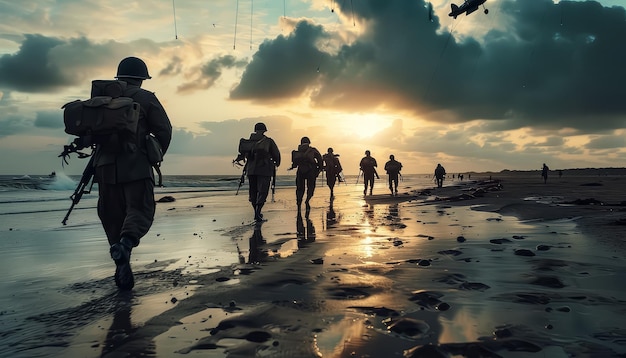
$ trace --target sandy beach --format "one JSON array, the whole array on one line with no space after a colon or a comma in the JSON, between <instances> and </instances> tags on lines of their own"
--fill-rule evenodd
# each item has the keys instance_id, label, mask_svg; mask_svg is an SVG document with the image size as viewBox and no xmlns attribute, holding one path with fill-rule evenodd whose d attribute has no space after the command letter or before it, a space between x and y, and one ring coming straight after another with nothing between
<instances>
[{"instance_id":1,"label":"sandy beach","mask_svg":"<svg viewBox=\"0 0 626 358\"><path fill-rule=\"evenodd\" d=\"M6 245L2 269L10 275L3 280L0 356L15 357L560 357L626 357L626 292L622 286L626 279L626 174L565 170L562 177L553 174L545 185L537 172L474 173L468 181L446 181L444 188L423 188L408 180L400 182L400 195L391 197L381 176L372 196L362 196L362 187L351 182L338 186L332 200L327 187L319 184L308 219L297 215L294 188L278 188L274 202L265 205L266 222L254 225L246 194L189 192L174 195L175 201L158 203L156 223L132 256L137 286L130 292L117 292L111 277L114 269L94 210L76 210L67 227L58 226L59 214L39 225L37 234L47 237L33 249L20 244L34 233L27 230L28 215L1 226ZM21 270L41 273L39 282L23 283ZM73 284L54 285L59 276ZM157 191L157 200L170 194Z\"/></svg>"}]
</instances>

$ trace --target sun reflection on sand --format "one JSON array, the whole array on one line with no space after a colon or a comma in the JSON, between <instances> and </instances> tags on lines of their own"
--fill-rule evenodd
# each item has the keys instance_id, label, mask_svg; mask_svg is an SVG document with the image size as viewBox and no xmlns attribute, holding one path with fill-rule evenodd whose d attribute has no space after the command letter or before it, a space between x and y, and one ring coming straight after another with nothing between
<instances>
[{"instance_id":1,"label":"sun reflection on sand","mask_svg":"<svg viewBox=\"0 0 626 358\"><path fill-rule=\"evenodd\" d=\"M366 236L360 242L360 246L359 244L361 255L359 255L363 258L370 258L373 256L373 252L374 250L372 246L373 242L373 240L371 236Z\"/></svg>"}]
</instances>

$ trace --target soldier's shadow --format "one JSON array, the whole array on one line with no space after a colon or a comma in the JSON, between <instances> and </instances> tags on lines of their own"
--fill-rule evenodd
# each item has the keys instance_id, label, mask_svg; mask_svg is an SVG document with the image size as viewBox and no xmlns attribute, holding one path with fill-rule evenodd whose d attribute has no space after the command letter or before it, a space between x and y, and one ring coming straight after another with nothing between
<instances>
[{"instance_id":1,"label":"soldier's shadow","mask_svg":"<svg viewBox=\"0 0 626 358\"><path fill-rule=\"evenodd\" d=\"M298 244L299 247L305 246L307 244L314 242L316 238L316 233L314 225L312 221L308 216L304 219L300 212L298 212L297 217L296 224Z\"/></svg>"}]
</instances>

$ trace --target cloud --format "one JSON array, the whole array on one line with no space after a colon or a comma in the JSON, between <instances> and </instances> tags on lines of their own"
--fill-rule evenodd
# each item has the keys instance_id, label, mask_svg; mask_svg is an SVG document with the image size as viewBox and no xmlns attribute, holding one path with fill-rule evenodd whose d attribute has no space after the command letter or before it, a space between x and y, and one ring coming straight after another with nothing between
<instances>
[{"instance_id":1,"label":"cloud","mask_svg":"<svg viewBox=\"0 0 626 358\"><path fill-rule=\"evenodd\" d=\"M324 53L317 49L316 42L324 37L323 27L314 25L306 21L300 21L296 26L293 32L287 36L280 35L275 40L263 42L243 74L240 83L230 92L230 99L245 99L263 101L272 101L278 99L294 98L303 94L314 82L318 76L317 70L321 61L325 57Z\"/></svg>"},{"instance_id":2,"label":"cloud","mask_svg":"<svg viewBox=\"0 0 626 358\"><path fill-rule=\"evenodd\" d=\"M240 138L248 138L253 131L254 126L257 122L261 122L265 123L268 129L267 135L274 139L279 147L284 146L295 136L292 132L292 120L284 116L263 116L238 119L232 119L219 122L200 122L199 124L205 131L195 132L177 128L174 132L171 146L168 150L168 153L175 154L182 154L194 156L229 156L236 157Z\"/></svg>"},{"instance_id":3,"label":"cloud","mask_svg":"<svg viewBox=\"0 0 626 358\"><path fill-rule=\"evenodd\" d=\"M448 31L441 26L437 17L431 22L427 20L429 11L424 1L391 1L363 0L353 7L347 2L337 3L343 13L352 13L361 28L355 39L331 50L321 50L330 39L335 41L345 35L301 20L289 36L279 36L262 44L243 74L240 83L231 91L231 99L245 99L255 101L291 100L308 93L313 105L350 111L364 111L386 108L408 110L433 122L446 123L460 123L481 119L505 123L511 129L529 127L552 129L571 128L585 133L622 127L626 111L626 101L621 100L626 72L626 48L620 43L626 36L626 11L621 7L603 7L595 1L555 3L551 0L523 1L504 0L499 2L501 8L486 15L478 12L454 21L473 21L478 15L504 23L504 31L495 26L480 38Z\"/></svg>"},{"instance_id":4,"label":"cloud","mask_svg":"<svg viewBox=\"0 0 626 358\"><path fill-rule=\"evenodd\" d=\"M72 83L71 77L65 75L58 64L50 62L48 55L51 49L64 43L60 40L39 35L25 35L25 39L17 53L13 55L7 54L0 57L0 81L2 88L11 88L15 90L26 92L35 92L48 90L64 86Z\"/></svg>"},{"instance_id":5,"label":"cloud","mask_svg":"<svg viewBox=\"0 0 626 358\"><path fill-rule=\"evenodd\" d=\"M231 55L225 55L213 59L201 66L194 79L178 86L178 92L183 93L187 93L199 90L203 90L212 87L221 76L223 69L238 68L242 68L247 64L247 60L237 60L237 58Z\"/></svg>"},{"instance_id":6,"label":"cloud","mask_svg":"<svg viewBox=\"0 0 626 358\"><path fill-rule=\"evenodd\" d=\"M9 115L0 117L0 137L3 137L17 134L26 132L33 127L31 122L26 120L21 116L17 115Z\"/></svg>"},{"instance_id":7,"label":"cloud","mask_svg":"<svg viewBox=\"0 0 626 358\"><path fill-rule=\"evenodd\" d=\"M608 135L606 136L602 136L591 139L585 146L585 148L592 149L621 149L626 147L626 141L623 135Z\"/></svg>"},{"instance_id":8,"label":"cloud","mask_svg":"<svg viewBox=\"0 0 626 358\"><path fill-rule=\"evenodd\" d=\"M5 54L0 57L0 88L29 93L36 93L51 92L69 86L81 84L103 68L108 70L114 76L117 65L122 58L135 54L157 53L160 46L149 40L142 39L126 43L121 43L110 41L95 43L85 37L71 38L67 39L34 34L25 34L18 50L15 54Z\"/></svg>"},{"instance_id":9,"label":"cloud","mask_svg":"<svg viewBox=\"0 0 626 358\"><path fill-rule=\"evenodd\" d=\"M179 56L174 56L171 60L159 73L159 75L164 76L171 76L176 75L181 73L182 69L182 60Z\"/></svg>"},{"instance_id":10,"label":"cloud","mask_svg":"<svg viewBox=\"0 0 626 358\"><path fill-rule=\"evenodd\" d=\"M62 111L58 110L52 110L48 111L40 111L36 113L36 117L34 123L34 127L53 129L59 129L64 128L63 115Z\"/></svg>"},{"instance_id":11,"label":"cloud","mask_svg":"<svg viewBox=\"0 0 626 358\"><path fill-rule=\"evenodd\" d=\"M561 146L565 144L565 141L563 137L555 136L548 136L541 142L536 142L529 145L531 146L550 147L554 147Z\"/></svg>"}]
</instances>

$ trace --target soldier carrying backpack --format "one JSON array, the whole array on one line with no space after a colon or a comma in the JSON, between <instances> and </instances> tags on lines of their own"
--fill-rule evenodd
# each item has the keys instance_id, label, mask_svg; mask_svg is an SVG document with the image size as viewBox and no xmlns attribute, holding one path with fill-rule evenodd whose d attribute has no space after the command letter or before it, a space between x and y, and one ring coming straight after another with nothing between
<instances>
[{"instance_id":1,"label":"soldier carrying backpack","mask_svg":"<svg viewBox=\"0 0 626 358\"><path fill-rule=\"evenodd\" d=\"M275 178L276 168L280 165L281 159L280 152L276 144L273 139L264 135L268 127L263 123L257 123L249 139L241 138L238 149L239 153L237 157L232 163L239 163L243 160L245 163L240 184L243 184L243 179L247 175L249 183L249 200L254 210L254 220L259 223L263 221L262 209L268 196L272 177Z\"/></svg>"},{"instance_id":2,"label":"soldier carrying backpack","mask_svg":"<svg viewBox=\"0 0 626 358\"><path fill-rule=\"evenodd\" d=\"M154 192L155 180L153 166L161 161L171 142L172 127L165 110L153 92L141 89L142 81L150 78L146 64L139 58L127 57L119 63L116 77L117 81L93 81L92 98L86 101L75 101L65 105L64 119L67 133L79 136L74 147L68 146L62 155L90 145L96 149L89 165L93 165L94 182L98 183L99 198L97 208L98 215L110 244L110 254L116 265L115 282L121 291L134 288L134 279L130 264L130 255L133 248L138 246L142 237L148 232L154 220L155 208Z\"/></svg>"},{"instance_id":3,"label":"soldier carrying backpack","mask_svg":"<svg viewBox=\"0 0 626 358\"><path fill-rule=\"evenodd\" d=\"M324 163L324 169L326 173L326 180L327 184L330 189L330 198L333 199L334 197L334 187L337 180L342 181L341 172L342 174L342 167L339 160L339 154L334 154L333 148L329 147L326 153L322 156Z\"/></svg>"},{"instance_id":4,"label":"soldier carrying backpack","mask_svg":"<svg viewBox=\"0 0 626 358\"><path fill-rule=\"evenodd\" d=\"M402 164L395 160L395 155L390 155L389 160L385 165L384 169L385 169L388 175L388 182L390 191L392 196L398 196L398 184L401 168L402 170Z\"/></svg>"},{"instance_id":5,"label":"soldier carrying backpack","mask_svg":"<svg viewBox=\"0 0 626 358\"><path fill-rule=\"evenodd\" d=\"M297 209L299 214L301 211L301 206L306 187L305 212L305 217L308 218L310 211L310 201L314 194L316 184L316 180L323 167L323 159L321 153L314 147L310 146L310 139L307 137L302 137L301 142L297 150L292 150L292 165L291 169L297 168L296 179L296 189Z\"/></svg>"}]
</instances>

